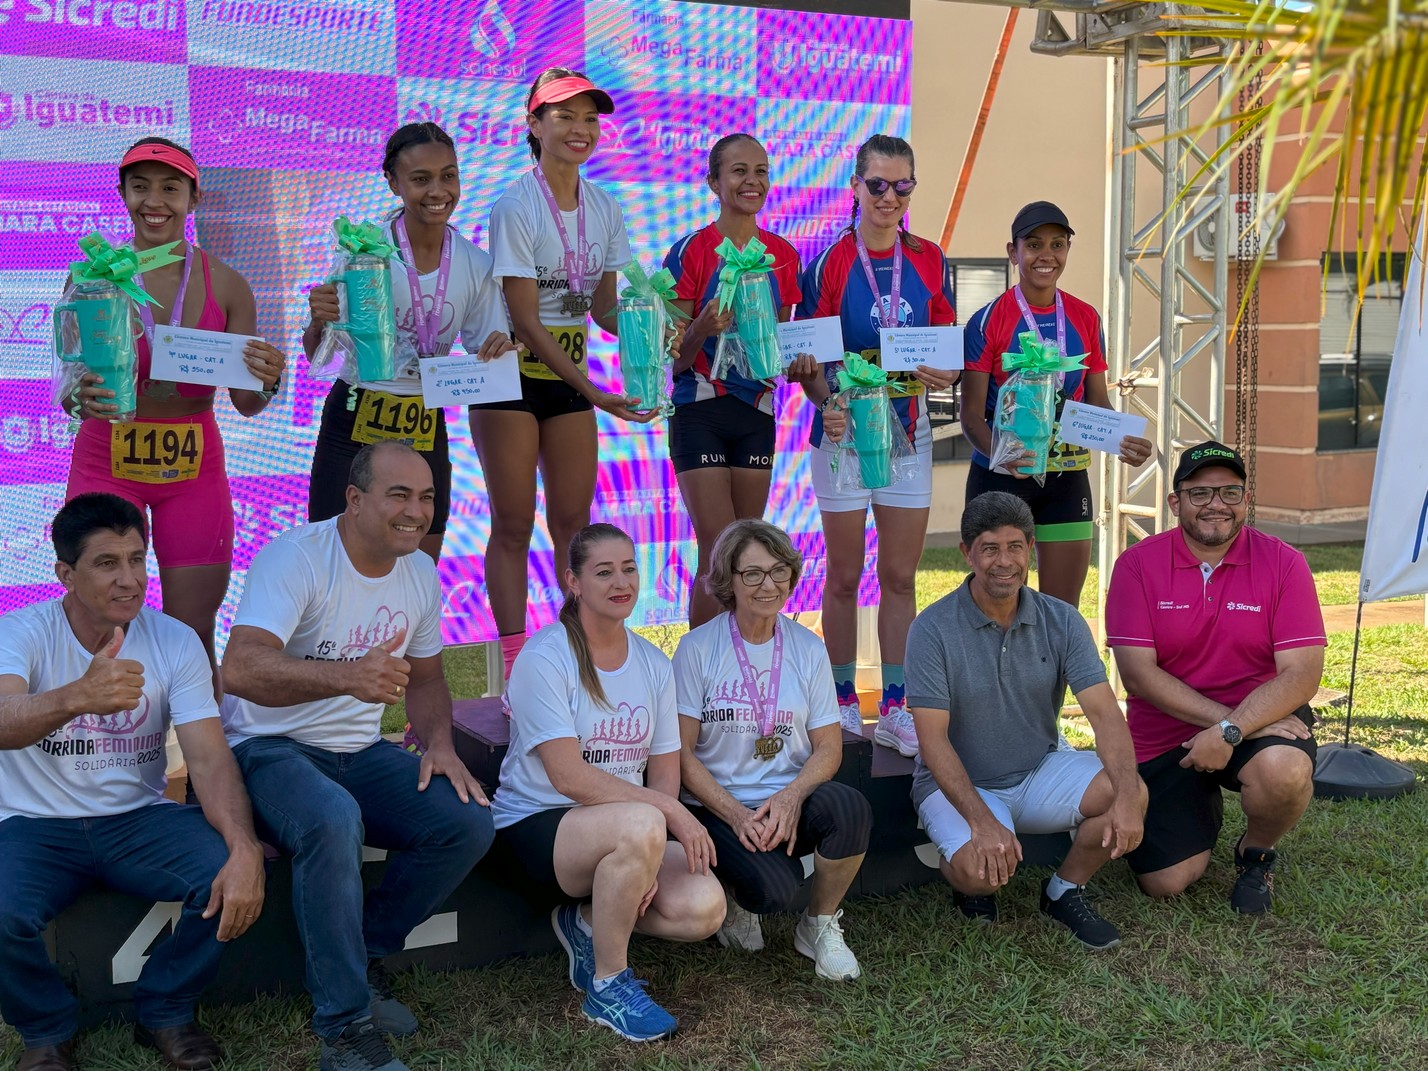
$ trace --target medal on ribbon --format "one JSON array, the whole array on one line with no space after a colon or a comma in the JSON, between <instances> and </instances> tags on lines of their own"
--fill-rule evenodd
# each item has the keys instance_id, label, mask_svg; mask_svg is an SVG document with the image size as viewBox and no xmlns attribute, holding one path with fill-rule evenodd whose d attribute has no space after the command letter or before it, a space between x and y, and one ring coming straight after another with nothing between
<instances>
[{"instance_id":1,"label":"medal on ribbon","mask_svg":"<svg viewBox=\"0 0 1428 1071\"><path fill-rule=\"evenodd\" d=\"M781 621L775 623L773 652L766 695L760 696L757 677L749 661L745 645L733 615L730 611L727 619L735 655L741 672L746 698L754 715L758 732L754 749L755 757L762 761L769 761L782 750L784 742L782 737L775 735L778 695L781 678L783 647Z\"/></svg>"}]
</instances>

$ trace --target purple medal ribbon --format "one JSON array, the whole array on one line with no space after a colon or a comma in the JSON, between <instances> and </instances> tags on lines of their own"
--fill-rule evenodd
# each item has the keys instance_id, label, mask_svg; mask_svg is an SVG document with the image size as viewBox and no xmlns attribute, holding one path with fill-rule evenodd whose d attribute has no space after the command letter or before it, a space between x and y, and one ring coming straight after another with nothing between
<instances>
[{"instance_id":1,"label":"purple medal ribbon","mask_svg":"<svg viewBox=\"0 0 1428 1071\"><path fill-rule=\"evenodd\" d=\"M899 318L901 306L901 283L903 262L900 239L895 240L893 251L892 282L889 298L889 307L890 315L885 315L882 303L882 296L878 287L867 247L860 232L855 232L855 243L860 262L876 303L880 325L885 328L894 328L900 326Z\"/></svg>"},{"instance_id":2,"label":"purple medal ribbon","mask_svg":"<svg viewBox=\"0 0 1428 1071\"><path fill-rule=\"evenodd\" d=\"M193 245L186 244L182 277L172 307L168 326L180 326L186 292L190 277L193 259ZM139 304L138 309L145 336L150 348L151 356L153 351L153 338L155 330L155 321L151 310L147 304ZM141 274L137 274L133 277L135 283L142 289L143 279Z\"/></svg>"},{"instance_id":3,"label":"purple medal ribbon","mask_svg":"<svg viewBox=\"0 0 1428 1071\"><path fill-rule=\"evenodd\" d=\"M777 703L781 677L783 646L781 623L776 621L774 633L774 644L767 693L761 700L758 686L757 677L750 664L745 645L731 611L728 615L728 623L735 656L739 666L747 699L754 713L760 738L769 738L773 736L777 715Z\"/></svg>"},{"instance_id":4,"label":"purple medal ribbon","mask_svg":"<svg viewBox=\"0 0 1428 1071\"><path fill-rule=\"evenodd\" d=\"M1063 300L1061 293L1058 289L1055 294L1056 331L1058 350L1061 356L1067 356L1067 331ZM1031 332L1044 342L1045 338L1019 285L1013 288L1014 299L1018 305L1023 320ZM1061 371L1058 375L1058 385L1064 387L1066 373Z\"/></svg>"},{"instance_id":5,"label":"purple medal ribbon","mask_svg":"<svg viewBox=\"0 0 1428 1071\"><path fill-rule=\"evenodd\" d=\"M417 270L403 215L394 222L392 229L404 262L411 298L412 311L419 358L435 356L439 339L441 323L450 271L452 241L450 227L444 229L437 280L433 297L433 317L427 316L420 284L420 274Z\"/></svg>"},{"instance_id":6,"label":"purple medal ribbon","mask_svg":"<svg viewBox=\"0 0 1428 1071\"><path fill-rule=\"evenodd\" d=\"M585 290L584 263L583 252L586 248L585 229L585 203L579 192L577 179L577 242L573 248L560 210L546 178L537 164L532 172L545 200L563 246L568 290L584 295Z\"/></svg>"}]
</instances>

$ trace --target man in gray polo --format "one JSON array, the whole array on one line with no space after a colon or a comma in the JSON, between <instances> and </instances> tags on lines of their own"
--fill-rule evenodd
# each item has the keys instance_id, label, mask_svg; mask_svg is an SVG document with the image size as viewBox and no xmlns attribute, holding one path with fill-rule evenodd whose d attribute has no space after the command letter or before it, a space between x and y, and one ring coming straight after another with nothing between
<instances>
[{"instance_id":1,"label":"man in gray polo","mask_svg":"<svg viewBox=\"0 0 1428 1071\"><path fill-rule=\"evenodd\" d=\"M990 922L997 920L996 891L1010 880L1023 853L1016 835L1077 831L1071 850L1041 891L1041 913L1062 924L1089 949L1106 949L1119 943L1119 931L1093 909L1084 896L1084 884L1108 861L1134 849L1141 840L1147 795L1137 772L1130 735L1088 627L1074 607L1025 586L1034 545L1032 513L1022 499L1004 492L987 492L968 503L961 520L961 548L972 573L961 586L920 613L910 631L907 650L907 696L919 742L912 795L921 820L941 857L941 868L965 917ZM1059 749L1058 716L1068 685L1076 697L1095 735L1096 752Z\"/></svg>"}]
</instances>

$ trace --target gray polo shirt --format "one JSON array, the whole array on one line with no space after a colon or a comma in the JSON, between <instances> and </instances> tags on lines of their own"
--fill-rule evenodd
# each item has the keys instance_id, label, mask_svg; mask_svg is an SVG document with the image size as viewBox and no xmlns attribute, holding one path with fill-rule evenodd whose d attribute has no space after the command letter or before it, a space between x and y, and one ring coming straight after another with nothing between
<instances>
[{"instance_id":1,"label":"gray polo shirt","mask_svg":"<svg viewBox=\"0 0 1428 1071\"><path fill-rule=\"evenodd\" d=\"M1068 686L1076 694L1108 679L1087 623L1073 606L1025 587L1020 592L1016 617L1006 632L977 607L970 592L970 575L963 585L919 613L908 636L905 670L908 706L949 710L948 738L974 786L1003 789L1020 783L1058 743L1058 716ZM919 754L915 769L912 800L918 805L938 787Z\"/></svg>"}]
</instances>

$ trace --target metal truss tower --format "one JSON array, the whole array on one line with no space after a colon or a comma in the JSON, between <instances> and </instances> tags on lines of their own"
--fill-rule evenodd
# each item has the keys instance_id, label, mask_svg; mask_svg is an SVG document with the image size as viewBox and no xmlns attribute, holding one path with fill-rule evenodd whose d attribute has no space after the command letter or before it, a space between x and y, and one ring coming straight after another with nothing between
<instances>
[{"instance_id":1,"label":"metal truss tower","mask_svg":"<svg viewBox=\"0 0 1428 1071\"><path fill-rule=\"evenodd\" d=\"M1228 249L1234 238L1230 173L1191 188L1198 170L1224 141L1223 128L1195 133L1229 84L1230 43L1213 37L1213 26L1179 17L1199 11L1191 5L1107 2L1103 0L1051 0L1047 3L986 0L998 7L1032 7L1038 14L1032 51L1050 55L1099 55L1113 59L1113 92L1110 106L1104 316L1107 333L1108 383L1121 392L1120 408L1148 416L1157 459L1136 471L1098 453L1101 489L1098 605L1103 608L1112 565L1130 541L1164 529L1171 522L1166 497L1175 456L1184 445L1224 435L1227 339L1233 311L1228 308ZM1210 223L1216 236L1208 279L1193 252L1193 234ZM1183 66L1191 58L1213 61L1203 66Z\"/></svg>"}]
</instances>

